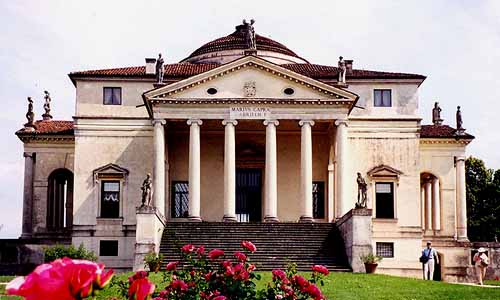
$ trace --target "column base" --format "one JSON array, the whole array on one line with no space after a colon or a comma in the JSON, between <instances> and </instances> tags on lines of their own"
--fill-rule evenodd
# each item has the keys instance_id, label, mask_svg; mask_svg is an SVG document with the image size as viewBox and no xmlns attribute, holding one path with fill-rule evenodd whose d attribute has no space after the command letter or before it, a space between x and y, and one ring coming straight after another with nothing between
<instances>
[{"instance_id":1,"label":"column base","mask_svg":"<svg viewBox=\"0 0 500 300\"><path fill-rule=\"evenodd\" d=\"M299 220L299 222L304 223L310 223L314 222L314 219L312 217L308 216L301 216Z\"/></svg>"},{"instance_id":2,"label":"column base","mask_svg":"<svg viewBox=\"0 0 500 300\"><path fill-rule=\"evenodd\" d=\"M201 217L197 216L189 216L188 219L189 222L202 222L202 221Z\"/></svg>"},{"instance_id":3,"label":"column base","mask_svg":"<svg viewBox=\"0 0 500 300\"><path fill-rule=\"evenodd\" d=\"M279 222L279 219L277 217L273 216L265 216L264 218L264 222L269 223L275 223Z\"/></svg>"},{"instance_id":4,"label":"column base","mask_svg":"<svg viewBox=\"0 0 500 300\"><path fill-rule=\"evenodd\" d=\"M230 216L224 215L223 219L221 220L224 222L237 222L237 220L235 216Z\"/></svg>"}]
</instances>

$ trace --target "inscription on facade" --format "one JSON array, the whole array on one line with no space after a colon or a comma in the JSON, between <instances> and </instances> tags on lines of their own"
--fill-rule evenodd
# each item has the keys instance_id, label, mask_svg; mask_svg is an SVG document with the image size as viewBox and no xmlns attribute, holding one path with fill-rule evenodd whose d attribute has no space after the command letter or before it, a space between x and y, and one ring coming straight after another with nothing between
<instances>
[{"instance_id":1,"label":"inscription on facade","mask_svg":"<svg viewBox=\"0 0 500 300\"><path fill-rule=\"evenodd\" d=\"M269 108L257 107L230 107L230 119L269 119L271 115L271 111Z\"/></svg>"}]
</instances>

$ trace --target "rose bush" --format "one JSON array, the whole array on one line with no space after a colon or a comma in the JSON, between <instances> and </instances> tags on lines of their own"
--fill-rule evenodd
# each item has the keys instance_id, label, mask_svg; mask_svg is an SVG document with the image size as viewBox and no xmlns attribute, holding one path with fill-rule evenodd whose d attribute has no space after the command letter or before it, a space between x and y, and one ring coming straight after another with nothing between
<instances>
[{"instance_id":1,"label":"rose bush","mask_svg":"<svg viewBox=\"0 0 500 300\"><path fill-rule=\"evenodd\" d=\"M50 294L50 299L67 300L81 299L94 296L96 291L104 288L111 280L113 276L113 270L104 273L104 265L84 260L75 260L67 258L57 259L50 263L40 265L31 273L25 277L18 277L7 284L6 288L7 294L22 296L27 300L41 300L47 299Z\"/></svg>"},{"instance_id":2,"label":"rose bush","mask_svg":"<svg viewBox=\"0 0 500 300\"><path fill-rule=\"evenodd\" d=\"M244 300L290 299L299 300L310 299L319 300L324 298L317 284L323 285L323 277L328 274L328 269L320 265L312 266L312 274L309 280L297 274L296 269L293 265L286 270L272 270L273 277L272 281L265 290L257 291L254 280L260 280L260 275L255 273L256 267L251 261L250 255L258 250L249 240L241 242L242 251L237 251L230 255L219 249L214 249L205 254L205 246L197 247L191 244L181 247L182 261L168 262L165 267L164 278L164 286L159 290L155 292L151 288L151 283L147 284L147 273L136 273L131 280L129 287L129 299L138 300L143 300L153 296L155 300L189 300L193 299L208 300ZM130 292L136 290L133 286L144 286L143 291L149 290L149 295ZM131 295L136 295L132 299Z\"/></svg>"}]
</instances>

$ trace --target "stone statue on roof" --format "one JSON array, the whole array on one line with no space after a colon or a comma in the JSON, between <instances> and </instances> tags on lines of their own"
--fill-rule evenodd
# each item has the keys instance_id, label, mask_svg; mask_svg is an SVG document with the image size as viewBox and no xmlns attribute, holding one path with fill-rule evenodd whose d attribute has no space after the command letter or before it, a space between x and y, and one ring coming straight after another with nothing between
<instances>
[{"instance_id":1,"label":"stone statue on roof","mask_svg":"<svg viewBox=\"0 0 500 300\"><path fill-rule=\"evenodd\" d=\"M357 202L355 206L357 208L366 208L367 206L367 185L365 181L361 175L362 174L358 172L357 174L358 194L357 198Z\"/></svg>"},{"instance_id":2,"label":"stone statue on roof","mask_svg":"<svg viewBox=\"0 0 500 300\"><path fill-rule=\"evenodd\" d=\"M439 107L439 103L437 102L435 102L434 107L432 111L432 121L434 125L442 125L443 120L440 115L442 109Z\"/></svg>"},{"instance_id":3,"label":"stone statue on roof","mask_svg":"<svg viewBox=\"0 0 500 300\"><path fill-rule=\"evenodd\" d=\"M457 106L456 119L456 134L459 135L463 134L465 131L465 129L463 127L462 112L461 114L460 106Z\"/></svg>"},{"instance_id":4,"label":"stone statue on roof","mask_svg":"<svg viewBox=\"0 0 500 300\"><path fill-rule=\"evenodd\" d=\"M254 18L250 20L250 23L248 23L244 18L243 23L244 27L245 25L245 41L248 49L251 50L257 50L256 45L256 40L255 31L253 25L255 22Z\"/></svg>"},{"instance_id":5,"label":"stone statue on roof","mask_svg":"<svg viewBox=\"0 0 500 300\"><path fill-rule=\"evenodd\" d=\"M156 75L157 83L159 84L163 83L164 71L164 60L162 57L161 53L160 52L157 60L156 63Z\"/></svg>"},{"instance_id":6,"label":"stone statue on roof","mask_svg":"<svg viewBox=\"0 0 500 300\"><path fill-rule=\"evenodd\" d=\"M346 77L347 67L345 62L342 56L339 57L338 66L338 76L339 74L338 82L341 83L345 84L346 82Z\"/></svg>"},{"instance_id":7,"label":"stone statue on roof","mask_svg":"<svg viewBox=\"0 0 500 300\"><path fill-rule=\"evenodd\" d=\"M45 112L42 116L44 121L45 120L50 120L52 119L52 115L50 114L51 110L51 99L50 94L48 91L44 91L45 97L44 95L45 102L43 106Z\"/></svg>"},{"instance_id":8,"label":"stone statue on roof","mask_svg":"<svg viewBox=\"0 0 500 300\"><path fill-rule=\"evenodd\" d=\"M142 205L140 206L151 206L152 202L153 185L151 177L151 174L148 173L145 179L142 184L141 191L142 189Z\"/></svg>"},{"instance_id":9,"label":"stone statue on roof","mask_svg":"<svg viewBox=\"0 0 500 300\"><path fill-rule=\"evenodd\" d=\"M35 127L34 124L35 115L33 109L33 101L31 97L27 97L28 103L28 110L26 114L27 122L27 123L23 125L28 128L33 128Z\"/></svg>"}]
</instances>

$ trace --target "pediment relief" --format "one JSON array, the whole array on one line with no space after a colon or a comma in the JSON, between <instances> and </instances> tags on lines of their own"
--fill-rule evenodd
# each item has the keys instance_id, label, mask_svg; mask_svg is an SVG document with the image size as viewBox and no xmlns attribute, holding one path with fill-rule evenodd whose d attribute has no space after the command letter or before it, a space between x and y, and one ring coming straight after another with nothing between
<instances>
[{"instance_id":1,"label":"pediment relief","mask_svg":"<svg viewBox=\"0 0 500 300\"><path fill-rule=\"evenodd\" d=\"M396 169L386 165L380 165L373 168L369 171L367 173L369 177L374 178L379 178L383 177L388 178L394 178L399 179L400 175L404 173Z\"/></svg>"},{"instance_id":2,"label":"pediment relief","mask_svg":"<svg viewBox=\"0 0 500 300\"><path fill-rule=\"evenodd\" d=\"M323 99L355 102L358 96L346 90L331 86L306 76L296 73L257 57L247 56L206 72L175 83L146 92L143 97L147 100L184 99L233 99L237 98L250 100L255 99L296 99L300 100L307 99L323 100Z\"/></svg>"}]
</instances>

